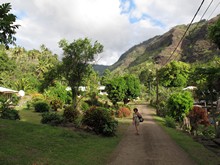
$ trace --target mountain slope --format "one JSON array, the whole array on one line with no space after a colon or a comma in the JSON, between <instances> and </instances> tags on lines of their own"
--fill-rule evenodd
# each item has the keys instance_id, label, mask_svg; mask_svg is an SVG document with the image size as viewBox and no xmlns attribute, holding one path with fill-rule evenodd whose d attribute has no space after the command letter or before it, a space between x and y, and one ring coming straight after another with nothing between
<instances>
[{"instance_id":1,"label":"mountain slope","mask_svg":"<svg viewBox=\"0 0 220 165\"><path fill-rule=\"evenodd\" d=\"M208 21L203 20L198 23L194 23L187 34L179 45L172 57L170 58L172 53L178 44L184 33L188 25L179 25L174 27L170 30L164 34L159 36L156 36L150 39L132 47L122 55L116 63L109 67L109 69L115 72L122 72L135 66L143 65L145 63L149 62L156 63L160 65L164 64L170 59L169 61L174 60L178 60L191 63L198 61L207 61L207 59L211 59L214 55L220 55L220 51L218 50L216 45L210 42L208 38L208 26L213 23L217 20L219 16L218 16Z\"/></svg>"}]
</instances>

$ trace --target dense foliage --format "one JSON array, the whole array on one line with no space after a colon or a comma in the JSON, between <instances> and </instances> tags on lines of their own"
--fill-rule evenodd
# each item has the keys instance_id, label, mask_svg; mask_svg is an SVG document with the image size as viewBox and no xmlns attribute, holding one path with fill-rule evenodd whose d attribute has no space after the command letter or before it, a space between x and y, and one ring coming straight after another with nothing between
<instances>
[{"instance_id":1,"label":"dense foliage","mask_svg":"<svg viewBox=\"0 0 220 165\"><path fill-rule=\"evenodd\" d=\"M5 48L9 48L8 44L15 44L15 42L16 38L13 35L17 32L14 30L18 29L19 25L15 25L16 17L14 14L10 13L11 7L10 3L4 3L0 5L0 43L4 44L7 47Z\"/></svg>"},{"instance_id":2,"label":"dense foliage","mask_svg":"<svg viewBox=\"0 0 220 165\"><path fill-rule=\"evenodd\" d=\"M50 108L49 104L47 102L41 101L39 101L34 104L34 108L36 112L49 112Z\"/></svg>"},{"instance_id":3,"label":"dense foliage","mask_svg":"<svg viewBox=\"0 0 220 165\"><path fill-rule=\"evenodd\" d=\"M121 76L115 77L110 80L106 83L106 90L108 94L108 97L112 102L115 106L119 101L124 101L124 103L127 103L128 100L137 98L140 94L140 92L141 88L139 79L132 75L124 75L126 76Z\"/></svg>"},{"instance_id":4,"label":"dense foliage","mask_svg":"<svg viewBox=\"0 0 220 165\"><path fill-rule=\"evenodd\" d=\"M42 115L41 123L45 124L49 124L53 126L56 126L62 123L63 123L64 120L62 116L56 113L48 112L44 113Z\"/></svg>"},{"instance_id":5,"label":"dense foliage","mask_svg":"<svg viewBox=\"0 0 220 165\"><path fill-rule=\"evenodd\" d=\"M213 25L209 26L209 37L212 41L214 43L218 46L219 49L220 47L220 19L218 19Z\"/></svg>"},{"instance_id":6,"label":"dense foliage","mask_svg":"<svg viewBox=\"0 0 220 165\"><path fill-rule=\"evenodd\" d=\"M89 126L95 133L104 135L105 136L111 136L115 135L116 130L118 123L111 115L110 111L102 107L91 107L90 109L85 112L83 119L83 124Z\"/></svg>"},{"instance_id":7,"label":"dense foliage","mask_svg":"<svg viewBox=\"0 0 220 165\"><path fill-rule=\"evenodd\" d=\"M185 87L187 84L188 77L189 75L189 71L190 67L189 64L188 64L181 62L173 61L160 69L158 75L159 73L159 80L161 84L162 85L166 87Z\"/></svg>"},{"instance_id":8,"label":"dense foliage","mask_svg":"<svg viewBox=\"0 0 220 165\"><path fill-rule=\"evenodd\" d=\"M122 101L125 97L125 95L127 88L125 79L122 77L116 77L112 79L106 84L106 90L108 94L108 98L110 99L114 106L115 105L117 104L117 102Z\"/></svg>"},{"instance_id":9,"label":"dense foliage","mask_svg":"<svg viewBox=\"0 0 220 165\"><path fill-rule=\"evenodd\" d=\"M175 93L170 96L168 100L168 105L167 105L169 110L170 116L174 118L177 121L181 122L183 119L184 115L188 114L191 109L193 104L193 100L192 96L190 92L181 92L179 93Z\"/></svg>"},{"instance_id":10,"label":"dense foliage","mask_svg":"<svg viewBox=\"0 0 220 165\"><path fill-rule=\"evenodd\" d=\"M64 120L65 122L74 123L79 116L79 111L73 107L71 106L66 106L64 109L64 113L63 114Z\"/></svg>"},{"instance_id":11,"label":"dense foliage","mask_svg":"<svg viewBox=\"0 0 220 165\"><path fill-rule=\"evenodd\" d=\"M3 109L0 115L1 118L3 119L16 120L20 120L20 116L18 111L14 109L5 108L7 109Z\"/></svg>"},{"instance_id":12,"label":"dense foliage","mask_svg":"<svg viewBox=\"0 0 220 165\"><path fill-rule=\"evenodd\" d=\"M76 100L79 86L82 85L83 77L88 73L88 69L89 63L93 61L95 55L102 52L103 50L103 46L99 43L97 41L93 44L92 45L91 41L87 38L83 39L80 39L76 40L71 43L69 43L65 40L61 40L59 43L60 47L62 48L64 52L64 56L62 60L62 72L64 76L68 82L68 84L71 88L72 94L72 99L75 109L77 105L77 104Z\"/></svg>"}]
</instances>

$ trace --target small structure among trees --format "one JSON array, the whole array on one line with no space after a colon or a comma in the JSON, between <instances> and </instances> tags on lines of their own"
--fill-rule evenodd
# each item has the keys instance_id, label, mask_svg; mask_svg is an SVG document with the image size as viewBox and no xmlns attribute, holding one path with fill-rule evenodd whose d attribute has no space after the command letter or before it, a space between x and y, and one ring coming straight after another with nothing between
<instances>
[{"instance_id":1,"label":"small structure among trees","mask_svg":"<svg viewBox=\"0 0 220 165\"><path fill-rule=\"evenodd\" d=\"M13 95L11 94L18 93L18 91L14 90L8 88L0 87L0 96L2 96L6 98L9 98Z\"/></svg>"}]
</instances>

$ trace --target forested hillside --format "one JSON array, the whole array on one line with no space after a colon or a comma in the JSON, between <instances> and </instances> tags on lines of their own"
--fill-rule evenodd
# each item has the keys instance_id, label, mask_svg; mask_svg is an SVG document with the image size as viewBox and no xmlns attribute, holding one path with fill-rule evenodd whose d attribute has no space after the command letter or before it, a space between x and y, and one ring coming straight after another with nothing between
<instances>
[{"instance_id":1,"label":"forested hillside","mask_svg":"<svg viewBox=\"0 0 220 165\"><path fill-rule=\"evenodd\" d=\"M57 55L52 53L45 45L41 45L40 50L26 50L25 48L19 47L11 48L7 50L4 46L1 46L0 51L0 84L1 86L11 88L17 90L33 91L37 91L41 88L41 84L44 79L45 74L55 66L57 66L60 62Z\"/></svg>"},{"instance_id":2,"label":"forested hillside","mask_svg":"<svg viewBox=\"0 0 220 165\"><path fill-rule=\"evenodd\" d=\"M125 72L129 70L131 71L135 68L139 68L139 71L148 63L163 65L167 60L174 50L184 33L188 25L179 25L174 27L170 30L164 34L160 36L156 36L135 46L131 48L123 54L116 63L108 68L116 73ZM219 16L207 21L205 20L192 24L189 31L182 41L179 46L170 60L179 60L188 63L193 63L199 61L204 62L213 58L213 56L220 56L220 52L216 45L212 43L208 37L208 31L209 25L212 25L217 20Z\"/></svg>"}]
</instances>

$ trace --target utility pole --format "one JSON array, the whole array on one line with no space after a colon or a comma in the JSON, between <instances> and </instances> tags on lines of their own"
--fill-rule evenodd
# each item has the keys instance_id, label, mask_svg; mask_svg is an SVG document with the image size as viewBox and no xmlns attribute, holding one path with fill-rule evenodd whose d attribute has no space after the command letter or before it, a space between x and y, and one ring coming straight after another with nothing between
<instances>
[{"instance_id":1,"label":"utility pole","mask_svg":"<svg viewBox=\"0 0 220 165\"><path fill-rule=\"evenodd\" d=\"M158 90L159 86L159 80L158 69L156 69L156 113L158 116L159 112L159 104L158 106L159 102L159 93L158 95L159 89Z\"/></svg>"}]
</instances>

